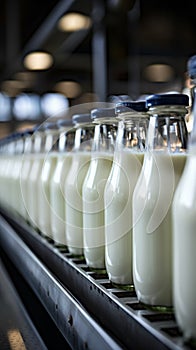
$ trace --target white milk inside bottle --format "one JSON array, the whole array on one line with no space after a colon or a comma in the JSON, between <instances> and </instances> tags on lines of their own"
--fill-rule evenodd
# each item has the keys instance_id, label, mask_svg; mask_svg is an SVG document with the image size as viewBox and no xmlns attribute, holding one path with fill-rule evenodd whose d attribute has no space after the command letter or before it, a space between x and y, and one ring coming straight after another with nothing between
<instances>
[{"instance_id":1,"label":"white milk inside bottle","mask_svg":"<svg viewBox=\"0 0 196 350\"><path fill-rule=\"evenodd\" d=\"M184 336L185 340L193 340L195 343L196 335L196 310L195 306L196 302L195 292L196 288L196 276L195 272L196 260L195 248L196 244L196 116L196 101L194 95L194 104L192 105L194 121L189 144L186 164L180 180L175 192L172 209L173 231L173 281L174 289L173 293L174 303L174 312L177 323ZM188 62L188 71L194 86L193 91L195 96L196 68L196 56L192 56Z\"/></svg>"},{"instance_id":2,"label":"white milk inside bottle","mask_svg":"<svg viewBox=\"0 0 196 350\"><path fill-rule=\"evenodd\" d=\"M186 160L187 132L185 120L185 116L187 112L188 100L188 95L170 93L172 94L159 94L150 96L146 100L149 107L150 119L148 131L148 138L147 149L145 153L143 167L136 185L133 195L133 272L134 284L138 299L150 307L161 308L173 307L172 292L172 237L171 214L171 206L174 192L183 171Z\"/></svg>"},{"instance_id":3,"label":"white milk inside bottle","mask_svg":"<svg viewBox=\"0 0 196 350\"><path fill-rule=\"evenodd\" d=\"M54 241L56 245L61 245L66 246L66 234L65 227L66 229L65 221L66 223L65 210L65 199L63 189L71 164L72 160L72 149L74 145L75 131L72 120L59 120L58 124L60 129L59 142L59 148L57 156L57 161L55 169L52 177L50 183L50 190L51 214L51 224L52 236Z\"/></svg>"},{"instance_id":4,"label":"white milk inside bottle","mask_svg":"<svg viewBox=\"0 0 196 350\"><path fill-rule=\"evenodd\" d=\"M10 193L11 205L13 209L15 214L21 214L22 200L20 185L20 174L22 166L22 157L24 149L24 136L22 132L17 134L16 138L15 147L15 154L14 161L12 167L11 185L10 189Z\"/></svg>"},{"instance_id":5,"label":"white milk inside bottle","mask_svg":"<svg viewBox=\"0 0 196 350\"><path fill-rule=\"evenodd\" d=\"M8 157L7 153L8 149L7 145L8 141L8 137L7 137L0 139L0 205L3 206L4 206L4 199L3 201L4 193L4 185L6 170L7 166L6 161Z\"/></svg>"},{"instance_id":6,"label":"white milk inside bottle","mask_svg":"<svg viewBox=\"0 0 196 350\"><path fill-rule=\"evenodd\" d=\"M50 199L50 182L55 170L57 160L59 139L59 128L57 122L48 122L46 126L46 130L45 132L46 136L45 147L45 155L40 175L38 179L37 178L38 184L38 197L37 195L38 201L38 225L39 229L44 236L48 237L53 238L52 234L51 223L51 213L53 210Z\"/></svg>"},{"instance_id":7,"label":"white milk inside bottle","mask_svg":"<svg viewBox=\"0 0 196 350\"><path fill-rule=\"evenodd\" d=\"M16 154L16 150L17 136L18 138L17 132L13 132L15 133L12 133L11 140L9 146L9 158L6 172L5 183L7 193L9 193L9 197L7 194L5 201L7 204L7 209L8 207L10 211L11 209L12 215L14 212L14 208L12 195L13 181L13 170L15 166Z\"/></svg>"},{"instance_id":8,"label":"white milk inside bottle","mask_svg":"<svg viewBox=\"0 0 196 350\"><path fill-rule=\"evenodd\" d=\"M1 180L0 197L1 205L7 210L11 210L9 193L10 184L10 180L12 165L14 157L15 147L15 143L13 134L10 134L2 141L3 145L2 144L1 161Z\"/></svg>"},{"instance_id":9,"label":"white milk inside bottle","mask_svg":"<svg viewBox=\"0 0 196 350\"><path fill-rule=\"evenodd\" d=\"M7 210L11 210L10 196L8 196L8 194L10 190L10 180L12 172L12 168L15 155L14 156L15 150L15 137L12 133L11 135L9 135L5 141L5 146L3 152L4 156L3 157L3 161L4 171L1 166L1 203L3 207Z\"/></svg>"},{"instance_id":10,"label":"white milk inside bottle","mask_svg":"<svg viewBox=\"0 0 196 350\"><path fill-rule=\"evenodd\" d=\"M66 233L67 245L69 252L74 255L79 256L83 255L83 215L82 190L83 182L87 173L89 166L91 158L91 152L92 142L94 135L94 126L92 122L89 114L82 114L80 115L75 115L72 117L76 127L74 148L72 156L72 163L68 174L66 179L64 188L65 204L65 212L66 220L65 224L66 228Z\"/></svg>"},{"instance_id":11,"label":"white milk inside bottle","mask_svg":"<svg viewBox=\"0 0 196 350\"><path fill-rule=\"evenodd\" d=\"M186 338L196 337L196 324L195 301L195 290L196 286L195 267L195 252L196 236L195 232L196 222L196 187L195 183L196 165L196 147L195 147L189 151L185 168L182 176L175 192L172 211L173 217L173 269L174 289L173 293L174 303L174 310L177 322L183 333Z\"/></svg>"},{"instance_id":12,"label":"white milk inside bottle","mask_svg":"<svg viewBox=\"0 0 196 350\"><path fill-rule=\"evenodd\" d=\"M94 123L96 123L95 127L95 131L92 148L92 155L90 165L83 184L82 194L83 202L83 226L84 248L84 256L87 264L90 268L102 270L104 271L105 267L105 234L104 205L104 193L105 185L111 170L117 130L117 121L114 108L107 107L109 108L99 108L91 110L91 116Z\"/></svg>"},{"instance_id":13,"label":"white milk inside bottle","mask_svg":"<svg viewBox=\"0 0 196 350\"><path fill-rule=\"evenodd\" d=\"M21 214L23 218L27 221L29 220L28 217L28 209L27 211L28 203L27 205L28 197L28 188L27 190L28 185L29 177L33 160L33 146L35 138L36 127L26 131L26 134L24 144L24 153L22 157L22 164L20 174L20 183L21 199L22 203L21 204Z\"/></svg>"},{"instance_id":14,"label":"white milk inside bottle","mask_svg":"<svg viewBox=\"0 0 196 350\"><path fill-rule=\"evenodd\" d=\"M32 162L32 158L33 138L33 134L36 128L32 128L25 131L24 142L24 152L21 158L22 163L21 166L19 178L19 182L20 194L21 201L20 214L23 218L25 220L27 220L27 215L28 217L27 210L27 183L29 176L30 171Z\"/></svg>"},{"instance_id":15,"label":"white milk inside bottle","mask_svg":"<svg viewBox=\"0 0 196 350\"><path fill-rule=\"evenodd\" d=\"M41 175L42 167L44 162L45 156L45 124L44 122L38 129L37 128L34 136L35 138L33 146L33 156L32 163L29 174L27 182L27 199L26 204L28 216L29 223L35 228L39 230L39 224L38 219L39 215L38 210L38 206L39 180Z\"/></svg>"},{"instance_id":16,"label":"white milk inside bottle","mask_svg":"<svg viewBox=\"0 0 196 350\"><path fill-rule=\"evenodd\" d=\"M148 121L148 117L146 112L145 101L136 102L129 102L122 102L116 105L116 113L119 120L117 137L112 168L108 180L106 184L104 197L105 201L105 231L106 245L105 249L106 269L111 282L123 288L133 288L132 265L132 196L134 188L142 167L143 158Z\"/></svg>"}]
</instances>

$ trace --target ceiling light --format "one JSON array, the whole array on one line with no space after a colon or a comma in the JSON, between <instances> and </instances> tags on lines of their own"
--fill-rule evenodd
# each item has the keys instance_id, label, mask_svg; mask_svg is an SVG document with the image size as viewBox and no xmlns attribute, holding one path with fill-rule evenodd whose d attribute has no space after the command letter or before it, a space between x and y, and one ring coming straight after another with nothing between
<instances>
[{"instance_id":1,"label":"ceiling light","mask_svg":"<svg viewBox=\"0 0 196 350\"><path fill-rule=\"evenodd\" d=\"M82 88L81 90L81 85L79 83L72 81L62 81L60 82L59 82L55 85L54 90L65 95L68 98L75 98L81 94Z\"/></svg>"},{"instance_id":2,"label":"ceiling light","mask_svg":"<svg viewBox=\"0 0 196 350\"><path fill-rule=\"evenodd\" d=\"M17 120L35 120L40 118L41 114L40 101L40 97L37 95L32 93L30 94L22 93L15 98L13 106L13 112Z\"/></svg>"},{"instance_id":3,"label":"ceiling light","mask_svg":"<svg viewBox=\"0 0 196 350\"><path fill-rule=\"evenodd\" d=\"M167 82L171 80L174 76L174 70L170 65L164 64L154 64L147 66L144 71L144 77L148 80L152 82Z\"/></svg>"},{"instance_id":4,"label":"ceiling light","mask_svg":"<svg viewBox=\"0 0 196 350\"><path fill-rule=\"evenodd\" d=\"M91 20L89 17L79 13L68 13L61 18L58 23L58 28L62 31L76 31L90 28L91 24Z\"/></svg>"},{"instance_id":5,"label":"ceiling light","mask_svg":"<svg viewBox=\"0 0 196 350\"><path fill-rule=\"evenodd\" d=\"M68 100L67 99L64 95L57 93L47 93L43 95L41 99L41 105L42 111L45 117L50 117L55 116L57 117L60 113L65 111L69 106Z\"/></svg>"},{"instance_id":6,"label":"ceiling light","mask_svg":"<svg viewBox=\"0 0 196 350\"><path fill-rule=\"evenodd\" d=\"M27 69L32 70L43 70L47 69L51 67L53 63L53 58L51 54L44 52L32 52L25 56L24 61L24 65Z\"/></svg>"}]
</instances>

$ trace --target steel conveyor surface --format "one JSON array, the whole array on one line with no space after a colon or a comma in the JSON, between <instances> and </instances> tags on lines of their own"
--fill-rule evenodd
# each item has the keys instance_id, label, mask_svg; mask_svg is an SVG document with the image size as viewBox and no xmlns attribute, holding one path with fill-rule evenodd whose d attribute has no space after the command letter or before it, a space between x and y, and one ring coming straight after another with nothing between
<instances>
[{"instance_id":1,"label":"steel conveyor surface","mask_svg":"<svg viewBox=\"0 0 196 350\"><path fill-rule=\"evenodd\" d=\"M9 276L1 258L0 259L0 349L3 350L14 349L27 350L25 349L32 350L38 349L41 350L47 350L45 345L33 324L27 312Z\"/></svg>"},{"instance_id":2,"label":"steel conveyor surface","mask_svg":"<svg viewBox=\"0 0 196 350\"><path fill-rule=\"evenodd\" d=\"M0 244L37 294L40 299L73 349L97 349L101 350L110 349L142 349L162 350L166 349L181 350L196 349L193 344L185 344L176 324L173 312L157 312L149 310L137 301L135 292L118 289L111 284L106 274L100 274L90 271L82 258L78 260L72 256L63 248L57 247L52 241L42 237L26 223L17 217L10 216L2 210L2 217L0 221Z\"/></svg>"}]
</instances>

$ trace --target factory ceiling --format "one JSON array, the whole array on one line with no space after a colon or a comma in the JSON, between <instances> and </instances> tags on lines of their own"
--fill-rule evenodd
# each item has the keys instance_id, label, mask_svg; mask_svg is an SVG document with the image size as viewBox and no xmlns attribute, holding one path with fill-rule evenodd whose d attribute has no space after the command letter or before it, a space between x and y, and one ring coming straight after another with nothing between
<instances>
[{"instance_id":1,"label":"factory ceiling","mask_svg":"<svg viewBox=\"0 0 196 350\"><path fill-rule=\"evenodd\" d=\"M83 93L93 92L98 93L100 99L104 99L113 94L127 94L135 98L143 94L170 89L179 90L183 87L187 60L190 56L196 52L196 29L194 1L188 0L182 3L175 0L156 1L152 0L59 0L1 0L0 25L0 76L1 90L5 89L5 81L16 79L21 72L31 73L28 79L28 84L22 89L40 94L54 90L55 84L63 80L74 80L81 84ZM90 16L93 25L87 29L69 33L61 32L56 24L63 14L75 11ZM28 52L41 50L51 53L54 59L52 67L46 70L30 72L24 68L23 59ZM172 68L171 76L165 81L154 81L150 79L146 68L154 64L165 64Z\"/></svg>"}]
</instances>

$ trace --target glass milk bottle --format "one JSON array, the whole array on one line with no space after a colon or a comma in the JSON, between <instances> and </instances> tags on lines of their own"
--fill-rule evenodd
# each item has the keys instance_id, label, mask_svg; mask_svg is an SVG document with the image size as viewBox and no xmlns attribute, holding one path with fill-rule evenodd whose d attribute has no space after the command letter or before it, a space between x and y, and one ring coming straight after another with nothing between
<instances>
[{"instance_id":1,"label":"glass milk bottle","mask_svg":"<svg viewBox=\"0 0 196 350\"><path fill-rule=\"evenodd\" d=\"M19 193L19 201L17 205L18 211L21 217L25 218L26 214L26 208L24 204L24 200L23 193L21 185L22 171L23 173L25 159L27 150L31 151L30 150L30 143L32 146L31 139L31 138L33 131L29 129L25 129L23 135L23 152L20 156L20 166L19 171L16 178L16 185L18 189Z\"/></svg>"},{"instance_id":2,"label":"glass milk bottle","mask_svg":"<svg viewBox=\"0 0 196 350\"><path fill-rule=\"evenodd\" d=\"M30 173L31 168L33 161L33 152L34 148L35 134L37 127L34 127L34 128L26 130L25 134L24 147L24 152L22 158L22 164L20 174L20 183L21 199L22 203L21 210L21 216L27 221L29 220L28 209L28 184Z\"/></svg>"},{"instance_id":3,"label":"glass milk bottle","mask_svg":"<svg viewBox=\"0 0 196 350\"><path fill-rule=\"evenodd\" d=\"M166 94L158 94L147 97L146 102L150 116L147 139L147 148L144 158L143 166L133 194L133 275L135 288L139 301L151 307L167 308L173 306L172 293L172 238L171 215L171 206L174 192L183 171L186 160L187 139L188 135L186 126L185 117L189 100L187 95L175 93L170 93Z\"/></svg>"},{"instance_id":4,"label":"glass milk bottle","mask_svg":"<svg viewBox=\"0 0 196 350\"><path fill-rule=\"evenodd\" d=\"M92 123L90 114L80 114L78 115L74 115L72 118L75 124L76 131L75 134L75 139L72 157L72 163L68 174L66 179L64 188L65 204L65 215L66 219L65 226L66 233L67 245L69 252L74 255L79 256L83 255L83 215L82 190L83 182L87 173L90 162L91 156L91 152L92 142L94 135L94 129L95 125Z\"/></svg>"},{"instance_id":5,"label":"glass milk bottle","mask_svg":"<svg viewBox=\"0 0 196 350\"><path fill-rule=\"evenodd\" d=\"M10 197L9 192L10 194L10 180L12 172L12 167L15 155L15 134L11 134L4 140L4 144L1 157L1 190L0 188L1 203L4 208L9 211L11 208ZM3 160L3 165L2 163Z\"/></svg>"},{"instance_id":6,"label":"glass milk bottle","mask_svg":"<svg viewBox=\"0 0 196 350\"><path fill-rule=\"evenodd\" d=\"M11 141L11 135L9 135L4 138L1 139L0 144L0 204L3 208L7 209L6 196L7 189L6 184L6 180L7 176L6 176L9 165L9 149Z\"/></svg>"},{"instance_id":7,"label":"glass milk bottle","mask_svg":"<svg viewBox=\"0 0 196 350\"><path fill-rule=\"evenodd\" d=\"M51 224L52 236L54 241L56 245L61 245L66 246L66 241L65 220L66 222L65 213L65 200L63 192L63 187L65 183L67 175L71 165L72 159L72 149L74 145L75 132L75 128L73 128L73 120L58 120L59 132L59 145L57 157L57 161L55 169L49 185L50 187L50 201L52 210L51 211Z\"/></svg>"},{"instance_id":8,"label":"glass milk bottle","mask_svg":"<svg viewBox=\"0 0 196 350\"><path fill-rule=\"evenodd\" d=\"M11 205L13 209L15 214L20 214L20 209L22 205L22 199L20 185L20 175L22 164L22 159L24 148L24 133L19 131L16 135L15 146L15 151L14 160L12 166L11 182L10 187L10 195Z\"/></svg>"},{"instance_id":9,"label":"glass milk bottle","mask_svg":"<svg viewBox=\"0 0 196 350\"><path fill-rule=\"evenodd\" d=\"M173 227L173 284L174 288L173 292L174 304L174 310L177 323L183 334L185 339L196 339L196 296L195 292L196 288L196 272L195 274L196 258L195 250L196 242L196 99L194 98L193 112L194 118L193 128L189 142L188 152L186 164L180 180L175 192L172 209ZM195 65L191 67L190 75L192 79L196 79L196 56L194 56L190 63Z\"/></svg>"},{"instance_id":10,"label":"glass milk bottle","mask_svg":"<svg viewBox=\"0 0 196 350\"><path fill-rule=\"evenodd\" d=\"M84 248L84 256L88 266L93 269L105 269L105 239L104 208L104 191L106 182L110 173L113 159L113 155L117 130L117 121L114 108L98 108L91 111L91 116L94 123L96 123L95 127L95 131L92 149L92 155L90 165L86 176L83 185L82 195L83 199L83 226Z\"/></svg>"},{"instance_id":11,"label":"glass milk bottle","mask_svg":"<svg viewBox=\"0 0 196 350\"><path fill-rule=\"evenodd\" d=\"M144 101L122 102L116 105L116 112L119 122L113 164L105 189L105 233L106 245L105 250L106 268L110 281L114 284L124 288L130 288L133 286L132 267L132 196L135 185L141 170L143 160L148 122L148 118Z\"/></svg>"},{"instance_id":12,"label":"glass milk bottle","mask_svg":"<svg viewBox=\"0 0 196 350\"><path fill-rule=\"evenodd\" d=\"M28 220L31 225L36 229L40 228L39 227L38 216L39 218L38 206L39 180L41 175L42 167L44 163L45 156L48 150L46 150L45 145L46 136L45 131L47 123L42 123L36 130L33 136L34 140L33 143L33 147L32 162L30 170L28 175L27 182L27 200L26 202L27 206Z\"/></svg>"},{"instance_id":13,"label":"glass milk bottle","mask_svg":"<svg viewBox=\"0 0 196 350\"><path fill-rule=\"evenodd\" d=\"M8 169L6 176L6 183L7 189L9 194L8 199L9 208L11 209L13 215L14 211L13 200L12 196L13 182L13 171L15 164L15 159L17 158L16 151L16 146L18 139L18 134L19 133L15 132L13 133L12 134L12 141L10 145L10 150L12 150L10 154L9 160L9 164Z\"/></svg>"},{"instance_id":14,"label":"glass milk bottle","mask_svg":"<svg viewBox=\"0 0 196 350\"><path fill-rule=\"evenodd\" d=\"M13 178L13 174L14 176L13 170L15 163L15 159L17 158L16 151L16 146L18 139L18 134L19 133L15 132L11 134L9 145L8 160L7 170L6 171L5 177L6 193L7 191L6 199L7 205L9 209L10 211L11 209L12 215L14 212L14 207L12 198Z\"/></svg>"},{"instance_id":15,"label":"glass milk bottle","mask_svg":"<svg viewBox=\"0 0 196 350\"><path fill-rule=\"evenodd\" d=\"M59 128L57 122L47 122L45 132L45 154L43 163L40 175L37 180L38 184L38 192L37 196L38 200L37 204L38 206L38 226L40 231L44 236L52 238L51 219L51 213L53 209L51 206L50 197L50 182L54 172L56 164L58 152L59 142Z\"/></svg>"},{"instance_id":16,"label":"glass milk bottle","mask_svg":"<svg viewBox=\"0 0 196 350\"><path fill-rule=\"evenodd\" d=\"M7 169L8 159L7 161L8 155L7 153L8 149L8 137L6 137L1 139L0 140L0 205L3 206L4 206L4 195L5 181L6 167Z\"/></svg>"}]
</instances>

